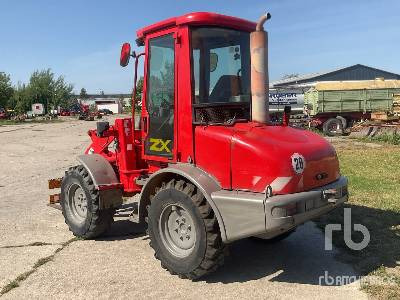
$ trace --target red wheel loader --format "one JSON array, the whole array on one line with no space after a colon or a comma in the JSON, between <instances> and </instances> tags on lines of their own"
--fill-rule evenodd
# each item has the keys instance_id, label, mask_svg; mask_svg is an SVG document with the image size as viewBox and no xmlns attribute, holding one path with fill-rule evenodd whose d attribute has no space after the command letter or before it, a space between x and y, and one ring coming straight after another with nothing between
<instances>
[{"instance_id":1,"label":"red wheel loader","mask_svg":"<svg viewBox=\"0 0 400 300\"><path fill-rule=\"evenodd\" d=\"M74 235L88 239L102 235L110 226L115 212L122 204L124 198L139 194L137 206L132 213L133 220L146 223L151 246L164 269L183 278L195 279L213 271L224 262L224 246L236 240L254 236L266 239L285 237L299 225L332 210L348 199L347 179L340 175L338 160L335 150L325 139L311 132L290 127L287 121L277 125L269 121L268 104L268 91L267 34L262 27L270 15L262 16L257 23L219 14L199 12L165 20L137 31L137 45L144 47L143 53L136 54L127 43L122 46L120 64L126 66L131 56L135 61L135 88L139 58L144 58L144 80L140 124L134 126L135 106L132 102L132 117L115 120L114 124L98 121L96 129L88 132L92 141L85 153L77 158L79 164L69 169L61 180L50 180L49 188L61 187L61 193L50 196L52 204L59 201L67 224Z\"/></svg>"}]
</instances>

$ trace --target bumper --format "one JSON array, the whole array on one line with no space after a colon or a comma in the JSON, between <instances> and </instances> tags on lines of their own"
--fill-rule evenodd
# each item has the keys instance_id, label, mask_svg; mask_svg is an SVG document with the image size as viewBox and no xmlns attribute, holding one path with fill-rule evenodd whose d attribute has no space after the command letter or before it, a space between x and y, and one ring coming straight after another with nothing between
<instances>
[{"instance_id":1,"label":"bumper","mask_svg":"<svg viewBox=\"0 0 400 300\"><path fill-rule=\"evenodd\" d=\"M347 178L342 176L337 181L310 191L292 194L274 196L267 198L265 194L248 192L222 190L211 194L211 197L216 205L222 218L226 235L226 243L243 238L258 235L265 238L271 238L287 231L307 221L327 213L348 200L347 184L348 184Z\"/></svg>"}]
</instances>

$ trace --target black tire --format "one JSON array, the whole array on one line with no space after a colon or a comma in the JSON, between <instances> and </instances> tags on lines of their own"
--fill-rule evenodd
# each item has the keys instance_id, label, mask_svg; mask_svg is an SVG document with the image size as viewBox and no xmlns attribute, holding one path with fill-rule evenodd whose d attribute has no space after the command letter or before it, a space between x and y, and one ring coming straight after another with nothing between
<instances>
[{"instance_id":1,"label":"black tire","mask_svg":"<svg viewBox=\"0 0 400 300\"><path fill-rule=\"evenodd\" d=\"M271 244L279 242L287 238L297 230L295 228L284 233L269 239L265 239L258 237L252 237L255 241L264 243Z\"/></svg>"},{"instance_id":2,"label":"black tire","mask_svg":"<svg viewBox=\"0 0 400 300\"><path fill-rule=\"evenodd\" d=\"M110 227L113 220L114 209L99 210L99 196L98 192L95 188L92 180L86 169L80 165L69 169L66 173L62 181L60 203L62 208L62 212L66 223L73 234L78 237L86 239L96 238L105 232ZM79 203L82 205L77 204L73 198L78 194L77 198L87 198ZM86 203L86 214L83 208Z\"/></svg>"},{"instance_id":3,"label":"black tire","mask_svg":"<svg viewBox=\"0 0 400 300\"><path fill-rule=\"evenodd\" d=\"M148 233L150 237L150 246L154 249L155 257L161 261L161 266L166 269L172 274L178 274L181 278L196 279L214 271L224 262L224 245L222 242L217 221L213 211L200 191L192 184L183 180L173 180L167 182L163 182L161 187L156 189L154 196L151 197L151 205L147 207L148 211L148 216L146 220L148 224ZM176 222L169 223L172 218L174 212L173 207L175 207L176 215L184 216L188 217L195 230L190 231L194 236L194 240L192 248L184 251L172 242L170 248L166 240L165 236L169 234L169 239L172 240L171 235L175 234L170 227ZM164 222L164 215L168 215L168 221ZM171 213L164 213L171 208ZM177 208L182 210L178 215ZM180 234L176 228L176 235ZM178 221L178 226L182 226ZM186 227L190 230L190 226Z\"/></svg>"},{"instance_id":4,"label":"black tire","mask_svg":"<svg viewBox=\"0 0 400 300\"><path fill-rule=\"evenodd\" d=\"M339 119L342 123L342 128L344 131L347 127L348 122L347 122L346 118L345 118L341 116L338 116L335 118Z\"/></svg>"},{"instance_id":5,"label":"black tire","mask_svg":"<svg viewBox=\"0 0 400 300\"><path fill-rule=\"evenodd\" d=\"M343 134L343 126L341 120L340 120L336 118L329 118L323 125L323 133L329 136L339 136Z\"/></svg>"}]
</instances>

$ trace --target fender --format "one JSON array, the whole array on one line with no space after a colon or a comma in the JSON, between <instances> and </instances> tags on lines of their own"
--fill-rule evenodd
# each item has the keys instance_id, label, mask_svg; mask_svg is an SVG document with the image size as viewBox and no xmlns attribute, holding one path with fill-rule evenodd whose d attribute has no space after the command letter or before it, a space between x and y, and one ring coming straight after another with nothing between
<instances>
[{"instance_id":1,"label":"fender","mask_svg":"<svg viewBox=\"0 0 400 300\"><path fill-rule=\"evenodd\" d=\"M115 208L119 207L123 203L122 194L122 185L119 181L111 164L102 156L98 154L87 154L78 156L77 159L85 168L88 172L92 180L94 185L99 192L100 199L99 203L100 209Z\"/></svg>"},{"instance_id":2,"label":"fender","mask_svg":"<svg viewBox=\"0 0 400 300\"><path fill-rule=\"evenodd\" d=\"M216 216L221 235L222 241L225 242L227 241L224 223L221 214L211 196L212 193L221 190L219 183L212 177L200 168L190 164L170 164L167 168L163 168L152 174L143 187L140 197L138 209L139 217L141 222L144 220L146 207L149 202L149 198L152 188L163 180L174 175L179 175L195 185L202 193L213 210Z\"/></svg>"}]
</instances>

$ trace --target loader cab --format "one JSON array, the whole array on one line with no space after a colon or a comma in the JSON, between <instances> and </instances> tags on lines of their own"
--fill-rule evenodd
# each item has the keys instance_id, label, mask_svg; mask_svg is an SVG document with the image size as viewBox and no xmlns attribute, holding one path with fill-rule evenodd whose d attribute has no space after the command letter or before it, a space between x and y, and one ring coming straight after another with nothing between
<instances>
[{"instance_id":1,"label":"loader cab","mask_svg":"<svg viewBox=\"0 0 400 300\"><path fill-rule=\"evenodd\" d=\"M249 44L250 32L254 30L255 23L237 18L210 13L192 13L181 17L173 18L145 27L137 32L137 44L144 47L144 80L142 101L141 124L143 146L142 155L145 160L156 163L181 162L193 162L195 147L194 129L196 125L223 124L232 120L247 122L250 118L250 104L251 100L250 83L250 55Z\"/></svg>"}]
</instances>

